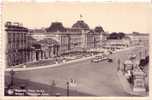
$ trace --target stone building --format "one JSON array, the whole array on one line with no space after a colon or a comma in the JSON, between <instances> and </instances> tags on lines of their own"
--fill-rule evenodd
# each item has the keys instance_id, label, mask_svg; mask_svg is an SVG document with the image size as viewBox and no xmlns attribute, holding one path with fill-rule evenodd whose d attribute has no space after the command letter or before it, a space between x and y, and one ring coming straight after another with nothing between
<instances>
[{"instance_id":1,"label":"stone building","mask_svg":"<svg viewBox=\"0 0 152 100\"><path fill-rule=\"evenodd\" d=\"M7 44L6 53L7 65L9 66L13 66L26 63L50 58L59 56L63 54L74 52L80 52L89 50L94 48L98 48L101 47L102 38L101 37L104 32L103 28L100 26L95 27L95 29L90 29L88 25L82 20L78 20L73 24L71 28L64 27L62 23L60 22L53 22L48 28L38 29L28 29L24 27L20 24L19 23L15 23L7 22L5 26L5 31L7 34Z\"/></svg>"},{"instance_id":2,"label":"stone building","mask_svg":"<svg viewBox=\"0 0 152 100\"><path fill-rule=\"evenodd\" d=\"M6 50L6 56L7 66L12 66L27 62L28 59L26 55L27 55L28 49L28 43L27 39L28 29L22 26L21 24L17 23L6 22L5 27L5 31L7 35Z\"/></svg>"},{"instance_id":3,"label":"stone building","mask_svg":"<svg viewBox=\"0 0 152 100\"><path fill-rule=\"evenodd\" d=\"M31 44L30 48L34 49L31 51L33 56L32 56L33 61L35 61L43 59L48 59L48 58L60 56L60 55L69 53L86 51L93 48L98 48L101 46L101 42L102 38L101 37L104 32L104 31L101 26L99 26L94 29L90 29L88 25L83 21L82 20L78 20L77 22L73 24L71 28L64 27L62 23L60 22L52 22L50 26L48 28L38 29L32 29L29 31L29 35L37 40L38 41L32 44Z\"/></svg>"}]
</instances>

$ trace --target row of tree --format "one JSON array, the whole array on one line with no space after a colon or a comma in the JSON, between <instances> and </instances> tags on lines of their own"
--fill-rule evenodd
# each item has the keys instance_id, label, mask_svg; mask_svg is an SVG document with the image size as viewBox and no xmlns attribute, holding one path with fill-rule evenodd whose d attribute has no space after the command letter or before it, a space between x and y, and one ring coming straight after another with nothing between
<instances>
[{"instance_id":1,"label":"row of tree","mask_svg":"<svg viewBox=\"0 0 152 100\"><path fill-rule=\"evenodd\" d=\"M125 37L125 33L121 32L117 33L116 32L112 32L107 38L108 39L123 39Z\"/></svg>"}]
</instances>

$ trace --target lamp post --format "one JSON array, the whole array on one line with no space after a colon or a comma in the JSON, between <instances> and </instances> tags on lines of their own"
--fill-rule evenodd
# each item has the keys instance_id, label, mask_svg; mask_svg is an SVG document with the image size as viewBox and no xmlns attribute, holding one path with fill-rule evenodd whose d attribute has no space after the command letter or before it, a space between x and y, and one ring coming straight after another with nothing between
<instances>
[{"instance_id":1,"label":"lamp post","mask_svg":"<svg viewBox=\"0 0 152 100\"><path fill-rule=\"evenodd\" d=\"M13 86L14 82L14 77L15 73L13 69L10 71L11 79L10 87L11 86Z\"/></svg>"},{"instance_id":2,"label":"lamp post","mask_svg":"<svg viewBox=\"0 0 152 100\"><path fill-rule=\"evenodd\" d=\"M67 96L69 96L69 82L65 83L67 84Z\"/></svg>"}]
</instances>

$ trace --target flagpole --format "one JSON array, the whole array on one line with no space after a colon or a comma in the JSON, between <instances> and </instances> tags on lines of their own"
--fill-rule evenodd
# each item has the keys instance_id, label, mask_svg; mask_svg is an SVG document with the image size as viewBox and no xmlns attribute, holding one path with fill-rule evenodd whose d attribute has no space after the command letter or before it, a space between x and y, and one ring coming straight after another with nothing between
<instances>
[{"instance_id":1,"label":"flagpole","mask_svg":"<svg viewBox=\"0 0 152 100\"><path fill-rule=\"evenodd\" d=\"M80 20L82 20L82 14L80 14Z\"/></svg>"}]
</instances>

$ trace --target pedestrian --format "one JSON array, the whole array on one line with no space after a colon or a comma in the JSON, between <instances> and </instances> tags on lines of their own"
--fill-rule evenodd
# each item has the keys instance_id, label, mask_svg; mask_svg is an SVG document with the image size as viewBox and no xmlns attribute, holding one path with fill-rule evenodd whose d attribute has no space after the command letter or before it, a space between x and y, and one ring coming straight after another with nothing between
<instances>
[{"instance_id":1,"label":"pedestrian","mask_svg":"<svg viewBox=\"0 0 152 100\"><path fill-rule=\"evenodd\" d=\"M58 62L58 59L56 57L55 61L57 65Z\"/></svg>"},{"instance_id":2,"label":"pedestrian","mask_svg":"<svg viewBox=\"0 0 152 100\"><path fill-rule=\"evenodd\" d=\"M71 77L70 82L71 83L75 82L74 81Z\"/></svg>"},{"instance_id":3,"label":"pedestrian","mask_svg":"<svg viewBox=\"0 0 152 100\"><path fill-rule=\"evenodd\" d=\"M117 71L121 70L120 69L120 59L118 59L118 62Z\"/></svg>"},{"instance_id":4,"label":"pedestrian","mask_svg":"<svg viewBox=\"0 0 152 100\"><path fill-rule=\"evenodd\" d=\"M71 78L70 82L70 86L73 87L77 86L76 85L76 80L75 80Z\"/></svg>"}]
</instances>

